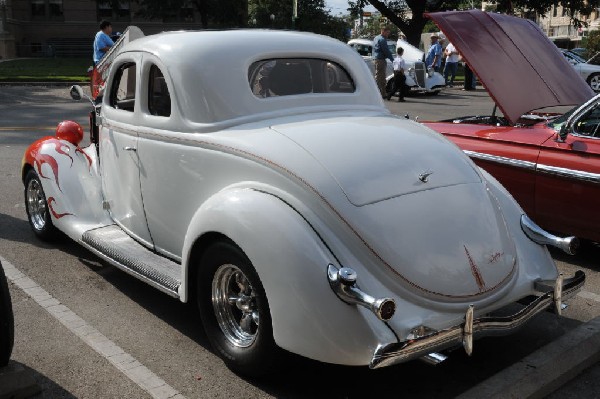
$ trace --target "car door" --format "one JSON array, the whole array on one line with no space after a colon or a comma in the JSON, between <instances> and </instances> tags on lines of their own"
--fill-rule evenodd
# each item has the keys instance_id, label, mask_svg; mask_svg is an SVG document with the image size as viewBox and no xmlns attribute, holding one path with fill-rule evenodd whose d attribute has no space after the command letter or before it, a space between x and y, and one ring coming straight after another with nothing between
<instances>
[{"instance_id":1,"label":"car door","mask_svg":"<svg viewBox=\"0 0 600 399\"><path fill-rule=\"evenodd\" d=\"M542 123L531 127L495 126L478 125L467 123L463 124L453 123L424 123L443 134L462 149L477 164L497 179L510 193L529 216L536 220L535 195L535 167L539 153L540 144L552 136L553 130L546 128Z\"/></svg>"},{"instance_id":2,"label":"car door","mask_svg":"<svg viewBox=\"0 0 600 399\"><path fill-rule=\"evenodd\" d=\"M102 172L102 186L105 203L114 221L125 231L130 235L147 246L152 247L152 239L149 232L143 206L140 184L140 176L139 159L137 154L139 117L139 104L138 71L142 56L131 53L126 56L115 60L108 83L109 87L103 102L103 122L100 134L100 165Z\"/></svg>"},{"instance_id":3,"label":"car door","mask_svg":"<svg viewBox=\"0 0 600 399\"><path fill-rule=\"evenodd\" d=\"M571 234L596 241L600 241L600 208L598 204L600 200L600 103L594 103L571 124L572 130L564 142L557 141L556 136L542 145L537 167L538 175L536 181L536 206L540 221L546 228L567 234Z\"/></svg>"}]
</instances>

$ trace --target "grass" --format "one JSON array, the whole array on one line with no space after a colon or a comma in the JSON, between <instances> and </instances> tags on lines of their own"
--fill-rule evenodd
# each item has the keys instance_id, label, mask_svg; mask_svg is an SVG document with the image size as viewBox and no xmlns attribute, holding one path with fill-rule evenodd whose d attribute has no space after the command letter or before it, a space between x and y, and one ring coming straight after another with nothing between
<instances>
[{"instance_id":1,"label":"grass","mask_svg":"<svg viewBox=\"0 0 600 399\"><path fill-rule=\"evenodd\" d=\"M0 82L33 82L37 81L52 82L85 82L89 81L87 70L92 64L92 60L85 58L28 58L26 59L17 59L0 62Z\"/></svg>"}]
</instances>

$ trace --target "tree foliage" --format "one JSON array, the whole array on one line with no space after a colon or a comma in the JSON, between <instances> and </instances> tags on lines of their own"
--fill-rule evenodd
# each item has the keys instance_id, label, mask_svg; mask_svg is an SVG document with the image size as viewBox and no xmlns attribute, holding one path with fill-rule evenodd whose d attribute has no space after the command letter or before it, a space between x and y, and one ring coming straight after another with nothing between
<instances>
[{"instance_id":1,"label":"tree foliage","mask_svg":"<svg viewBox=\"0 0 600 399\"><path fill-rule=\"evenodd\" d=\"M586 49L586 55L585 53L586 58L589 58L600 52L600 30L591 31L585 40L585 43L582 43Z\"/></svg>"},{"instance_id":2,"label":"tree foliage","mask_svg":"<svg viewBox=\"0 0 600 399\"><path fill-rule=\"evenodd\" d=\"M294 29L322 34L337 38L341 40L346 40L346 31L349 26L349 22L343 18L332 16L326 8L324 0L298 0L297 7L297 18L293 20L293 15L292 0L281 1L279 0L249 0L249 13L248 17L250 26L265 28L290 29Z\"/></svg>"},{"instance_id":3,"label":"tree foliage","mask_svg":"<svg viewBox=\"0 0 600 399\"><path fill-rule=\"evenodd\" d=\"M420 36L428 20L423 14L427 12L433 12L477 8L481 9L481 1L411 0L349 0L349 10L356 19L364 8L370 5L380 12L390 23L398 27L407 36L407 41L414 45L419 46ZM575 26L583 25L580 16L589 14L600 4L600 0L497 0L494 5L495 11L512 14L518 12L527 15L535 14L543 15L550 11L554 5L560 5L567 9L567 13Z\"/></svg>"}]
</instances>

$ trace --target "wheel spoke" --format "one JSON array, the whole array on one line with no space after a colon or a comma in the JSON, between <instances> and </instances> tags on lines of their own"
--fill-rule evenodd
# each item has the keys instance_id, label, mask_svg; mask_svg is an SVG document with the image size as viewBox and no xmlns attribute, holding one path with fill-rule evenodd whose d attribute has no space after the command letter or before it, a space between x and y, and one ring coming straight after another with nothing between
<instances>
[{"instance_id":1,"label":"wheel spoke","mask_svg":"<svg viewBox=\"0 0 600 399\"><path fill-rule=\"evenodd\" d=\"M239 272L235 273L235 281L239 288L242 293L245 293L247 289L247 281L243 274Z\"/></svg>"},{"instance_id":2,"label":"wheel spoke","mask_svg":"<svg viewBox=\"0 0 600 399\"><path fill-rule=\"evenodd\" d=\"M248 334L252 334L253 333L252 329L253 321L253 317L251 313L244 313L240 321L240 326L243 331Z\"/></svg>"},{"instance_id":3,"label":"wheel spoke","mask_svg":"<svg viewBox=\"0 0 600 399\"><path fill-rule=\"evenodd\" d=\"M230 305L235 305L239 297L240 296L229 295L227 301Z\"/></svg>"},{"instance_id":4,"label":"wheel spoke","mask_svg":"<svg viewBox=\"0 0 600 399\"><path fill-rule=\"evenodd\" d=\"M255 323L258 328L259 324L259 312L257 310L253 310L251 316L252 314L252 319L254 323Z\"/></svg>"}]
</instances>

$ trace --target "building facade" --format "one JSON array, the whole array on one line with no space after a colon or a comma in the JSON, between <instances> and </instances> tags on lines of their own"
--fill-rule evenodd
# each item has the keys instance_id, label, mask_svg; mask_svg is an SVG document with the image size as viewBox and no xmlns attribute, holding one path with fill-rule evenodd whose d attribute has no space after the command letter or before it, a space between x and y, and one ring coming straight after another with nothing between
<instances>
[{"instance_id":1,"label":"building facade","mask_svg":"<svg viewBox=\"0 0 600 399\"><path fill-rule=\"evenodd\" d=\"M138 15L138 4L134 1L120 1L118 9L111 8L108 2L89 0L0 0L2 6L4 32L0 32L0 41L4 38L5 50L0 42L0 58L48 56L92 57L92 45L95 34L99 29L99 22L103 19L109 20L113 26L113 32L123 32L130 24L139 27L146 35L168 30L189 29L200 29L199 18L193 8L183 8L175 11L161 20L148 20Z\"/></svg>"}]
</instances>

